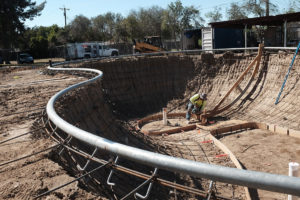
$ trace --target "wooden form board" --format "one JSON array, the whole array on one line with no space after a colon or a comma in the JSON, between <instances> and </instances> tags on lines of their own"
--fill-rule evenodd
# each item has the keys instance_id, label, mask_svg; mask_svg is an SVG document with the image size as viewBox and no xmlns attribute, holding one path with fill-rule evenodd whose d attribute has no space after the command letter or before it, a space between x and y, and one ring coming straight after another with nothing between
<instances>
[{"instance_id":1,"label":"wooden form board","mask_svg":"<svg viewBox=\"0 0 300 200\"><path fill-rule=\"evenodd\" d=\"M286 128L275 125L263 123L251 122L244 122L239 124L223 127L217 128L205 126L199 124L189 125L184 127L180 127L173 129L163 131L153 132L142 131L142 133L149 135L155 136L156 135L160 135L165 133L169 134L176 133L184 131L193 130L197 128L203 129L210 132L208 136L210 140L212 140L216 146L229 156L229 157L238 169L243 169L243 168L239 161L235 156L224 144L214 137L224 133L247 129L257 129L268 130L274 133L287 135L290 136L300 138L300 131ZM144 118L138 121L137 128L139 131L141 125L154 120L162 120L162 114L158 114ZM167 114L168 118L177 117L184 117L186 113L175 113L171 114ZM251 197L249 189L250 188L244 187L246 198L247 200L251 200Z\"/></svg>"},{"instance_id":2,"label":"wooden form board","mask_svg":"<svg viewBox=\"0 0 300 200\"><path fill-rule=\"evenodd\" d=\"M211 131L211 134L214 135L220 134L228 132L240 130L249 128L252 129L257 129L268 130L274 133L292 136L293 137L300 138L300 131L298 130L291 129L272 124L253 122L245 122L236 125L219 128L214 128L213 130L209 130L211 126L206 126L198 124L187 125L187 126L182 127L178 127L171 129L163 131L151 132L146 132L143 134L152 135L160 135L164 133L169 134L196 129L197 127L203 129ZM136 129L137 131L141 131L141 127L145 124L150 122L151 121L162 120L162 114L158 114L156 115L152 115L141 119L137 121ZM185 117L185 113L168 113L167 116L169 118L181 117Z\"/></svg>"},{"instance_id":3,"label":"wooden form board","mask_svg":"<svg viewBox=\"0 0 300 200\"><path fill-rule=\"evenodd\" d=\"M234 103L229 104L221 109L218 109L225 100L234 90L234 89L239 88L240 83L241 83L246 75L255 64L256 62L256 65L252 74L251 77L250 81L253 80L258 71L262 55L263 49L263 44L260 44L259 47L258 55L255 58L249 65L246 69L241 75L230 89L229 89L225 95L213 109L209 111L207 111L207 114L203 114L202 116L206 118L209 117L214 116L230 108L233 104ZM243 92L245 92L244 90Z\"/></svg>"},{"instance_id":4,"label":"wooden form board","mask_svg":"<svg viewBox=\"0 0 300 200\"><path fill-rule=\"evenodd\" d=\"M216 138L211 134L208 135L208 136L210 140L212 140L216 146L220 149L226 154L230 157L231 160L238 169L244 169L237 158L236 157L227 147L226 145L225 145ZM247 200L251 200L251 196L249 190L249 188L248 187L244 187L246 198Z\"/></svg>"}]
</instances>

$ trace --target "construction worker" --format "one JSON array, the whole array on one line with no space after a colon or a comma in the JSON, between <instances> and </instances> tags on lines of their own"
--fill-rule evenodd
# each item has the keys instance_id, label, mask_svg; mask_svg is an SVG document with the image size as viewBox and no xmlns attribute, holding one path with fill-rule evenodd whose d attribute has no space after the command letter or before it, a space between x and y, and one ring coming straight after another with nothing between
<instances>
[{"instance_id":1,"label":"construction worker","mask_svg":"<svg viewBox=\"0 0 300 200\"><path fill-rule=\"evenodd\" d=\"M204 109L206 105L207 99L207 94L203 93L197 93L189 99L189 104L188 102L186 116L187 121L188 125L190 123L191 113L198 114L200 114Z\"/></svg>"}]
</instances>

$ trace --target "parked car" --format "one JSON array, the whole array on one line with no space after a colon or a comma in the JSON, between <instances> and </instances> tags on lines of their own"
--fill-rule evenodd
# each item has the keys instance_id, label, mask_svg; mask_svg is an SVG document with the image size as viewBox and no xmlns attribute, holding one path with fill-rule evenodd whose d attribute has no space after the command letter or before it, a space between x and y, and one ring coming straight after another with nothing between
<instances>
[{"instance_id":1,"label":"parked car","mask_svg":"<svg viewBox=\"0 0 300 200\"><path fill-rule=\"evenodd\" d=\"M30 54L26 53L23 53L19 54L18 60L18 64L29 63L34 63L34 59L33 58Z\"/></svg>"}]
</instances>

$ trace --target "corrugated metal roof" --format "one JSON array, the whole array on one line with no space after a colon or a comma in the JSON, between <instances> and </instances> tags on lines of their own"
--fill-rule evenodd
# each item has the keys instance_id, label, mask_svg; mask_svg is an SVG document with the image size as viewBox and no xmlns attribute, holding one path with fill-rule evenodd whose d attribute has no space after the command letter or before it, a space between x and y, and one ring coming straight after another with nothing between
<instances>
[{"instance_id":1,"label":"corrugated metal roof","mask_svg":"<svg viewBox=\"0 0 300 200\"><path fill-rule=\"evenodd\" d=\"M283 21L292 22L300 21L300 12L296 12L298 13L292 13L279 15L273 16L260 17L243 19L237 20L224 21L220 22L216 22L208 23L214 28L241 28L245 27L245 25L249 26L254 25L260 25L277 26L281 25L285 22Z\"/></svg>"}]
</instances>

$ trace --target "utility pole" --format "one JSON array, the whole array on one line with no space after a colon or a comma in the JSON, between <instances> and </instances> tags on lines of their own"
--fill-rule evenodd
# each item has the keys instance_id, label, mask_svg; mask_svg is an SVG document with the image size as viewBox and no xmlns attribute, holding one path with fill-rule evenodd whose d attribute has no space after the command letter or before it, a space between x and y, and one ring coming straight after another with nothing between
<instances>
[{"instance_id":1,"label":"utility pole","mask_svg":"<svg viewBox=\"0 0 300 200\"><path fill-rule=\"evenodd\" d=\"M269 0L265 0L266 6L266 16L269 16Z\"/></svg>"},{"instance_id":2,"label":"utility pole","mask_svg":"<svg viewBox=\"0 0 300 200\"><path fill-rule=\"evenodd\" d=\"M63 9L65 21L65 29L66 27L66 23L67 25L66 20L66 11L69 10L71 9L69 9L64 6L64 8L60 8L62 11Z\"/></svg>"}]
</instances>

